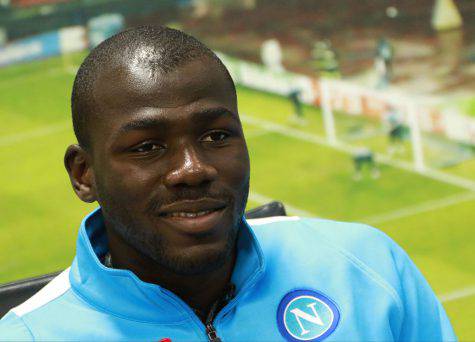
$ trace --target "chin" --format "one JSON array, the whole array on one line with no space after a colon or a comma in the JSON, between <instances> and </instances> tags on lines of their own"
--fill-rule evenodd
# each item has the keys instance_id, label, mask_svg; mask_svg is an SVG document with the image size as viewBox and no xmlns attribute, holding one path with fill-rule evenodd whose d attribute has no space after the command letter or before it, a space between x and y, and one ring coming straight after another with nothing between
<instances>
[{"instance_id":1,"label":"chin","mask_svg":"<svg viewBox=\"0 0 475 342\"><path fill-rule=\"evenodd\" d=\"M177 274L184 275L196 275L210 273L223 267L232 258L239 229L240 224L236 223L232 218L224 219L220 226L231 227L225 230L217 229L190 234L178 234L181 238L177 240L177 236L173 233L173 242L171 235L166 236L160 233L160 229L154 231L154 237L146 240L151 243L143 251L148 251L148 255L160 265Z\"/></svg>"},{"instance_id":2,"label":"chin","mask_svg":"<svg viewBox=\"0 0 475 342\"><path fill-rule=\"evenodd\" d=\"M240 223L240 217L226 213L217 227L229 227L225 230L219 229L206 230L199 232L189 232L166 226L158 225L156 219L144 220L146 222L132 222L126 219L127 225L120 222L114 222L113 229L133 248L153 260L158 264L176 274L183 275L194 275L205 274L221 268L232 258Z\"/></svg>"},{"instance_id":3,"label":"chin","mask_svg":"<svg viewBox=\"0 0 475 342\"><path fill-rule=\"evenodd\" d=\"M143 230L125 233L124 239L136 249L155 261L158 264L176 274L183 275L196 275L209 273L222 267L229 261L233 254L237 236L238 227L234 227L218 239L212 238L197 239L192 243L187 239L186 243L177 243L176 238L172 239L168 236L159 233L159 230Z\"/></svg>"},{"instance_id":4,"label":"chin","mask_svg":"<svg viewBox=\"0 0 475 342\"><path fill-rule=\"evenodd\" d=\"M232 256L233 246L229 246L226 242L225 244L216 244L193 246L177 253L177 251L163 251L166 253L161 253L160 260L155 260L174 273L182 275L197 275L209 273L222 268Z\"/></svg>"}]
</instances>

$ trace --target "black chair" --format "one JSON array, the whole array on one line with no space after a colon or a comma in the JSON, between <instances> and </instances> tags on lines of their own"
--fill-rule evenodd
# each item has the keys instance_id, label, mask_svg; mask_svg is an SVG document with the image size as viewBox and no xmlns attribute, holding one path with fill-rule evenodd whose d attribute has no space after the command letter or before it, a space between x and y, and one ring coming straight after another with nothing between
<instances>
[{"instance_id":1,"label":"black chair","mask_svg":"<svg viewBox=\"0 0 475 342\"><path fill-rule=\"evenodd\" d=\"M48 274L4 284L0 286L0 318L4 316L10 309L20 304L32 296L47 284L62 271L60 271ZM274 201L247 211L245 215L247 219L252 219L276 216L286 216L285 206L280 202Z\"/></svg>"},{"instance_id":2,"label":"black chair","mask_svg":"<svg viewBox=\"0 0 475 342\"><path fill-rule=\"evenodd\" d=\"M280 216L286 216L286 212L283 203L276 201L271 202L255 208L248 210L245 214L246 219L253 219L269 217Z\"/></svg>"}]
</instances>

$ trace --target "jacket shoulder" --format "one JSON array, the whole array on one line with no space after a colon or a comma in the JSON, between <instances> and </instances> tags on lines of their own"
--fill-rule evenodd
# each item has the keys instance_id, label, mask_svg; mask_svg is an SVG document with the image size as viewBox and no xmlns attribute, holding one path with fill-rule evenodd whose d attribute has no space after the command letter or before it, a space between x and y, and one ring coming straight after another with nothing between
<instances>
[{"instance_id":1,"label":"jacket shoulder","mask_svg":"<svg viewBox=\"0 0 475 342\"><path fill-rule=\"evenodd\" d=\"M51 304L58 305L57 301L61 299L71 288L69 280L69 267L57 276L44 287L26 301L11 309L0 321L0 340L29 340L35 338L35 332L37 325L47 321L51 319Z\"/></svg>"},{"instance_id":2,"label":"jacket shoulder","mask_svg":"<svg viewBox=\"0 0 475 342\"><path fill-rule=\"evenodd\" d=\"M338 297L337 290L344 294L351 293L358 293L358 297L363 299L366 293L367 300L362 302L361 308L375 298L379 298L372 309L383 308L388 298L398 311L389 310L393 305L387 306L391 330L398 341L451 341L456 339L445 311L427 282L405 251L383 232L364 224L339 222L319 219L274 218L254 223L250 223L272 268L279 271L282 269L281 265L291 265L285 269L288 275L296 268L298 273L301 268L294 265L305 265L303 273L296 274L301 278L311 272L315 274L319 269L320 279L325 279L323 285L333 282L327 291ZM382 293L387 294L383 298Z\"/></svg>"},{"instance_id":3,"label":"jacket shoulder","mask_svg":"<svg viewBox=\"0 0 475 342\"><path fill-rule=\"evenodd\" d=\"M320 244L325 244L330 245L334 248L348 253L361 255L363 257L367 246L371 247L371 256L379 249L382 251L396 249L400 248L393 240L380 230L365 224L357 223L342 222L330 220L311 218L287 217L272 217L263 219L249 220L248 222L252 228L259 240L264 244L275 241L284 245L298 244L302 246Z\"/></svg>"},{"instance_id":4,"label":"jacket shoulder","mask_svg":"<svg viewBox=\"0 0 475 342\"><path fill-rule=\"evenodd\" d=\"M347 265L354 269L379 287L383 288L400 305L399 291L400 275L401 270L409 259L406 254L393 240L380 230L364 224L343 222L322 219L290 217L284 218L277 217L254 222L249 222L263 250L265 255L282 260L287 260L291 255L293 263L304 262L308 265L326 265L330 268L337 264L342 265ZM277 249L280 257L276 256Z\"/></svg>"},{"instance_id":5,"label":"jacket shoulder","mask_svg":"<svg viewBox=\"0 0 475 342\"><path fill-rule=\"evenodd\" d=\"M34 339L33 336L28 328L21 318L12 312L8 312L0 321L0 340L11 341L29 341Z\"/></svg>"}]
</instances>

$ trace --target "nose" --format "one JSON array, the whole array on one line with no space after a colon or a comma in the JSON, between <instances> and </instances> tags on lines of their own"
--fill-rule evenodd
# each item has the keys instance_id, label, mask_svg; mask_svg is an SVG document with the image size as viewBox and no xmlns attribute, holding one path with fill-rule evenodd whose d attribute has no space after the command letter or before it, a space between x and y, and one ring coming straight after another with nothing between
<instances>
[{"instance_id":1,"label":"nose","mask_svg":"<svg viewBox=\"0 0 475 342\"><path fill-rule=\"evenodd\" d=\"M193 146L184 146L176 151L174 155L173 168L166 174L164 182L166 186L172 187L181 185L192 186L198 186L213 181L217 176L217 170L212 166L205 162L204 158Z\"/></svg>"}]
</instances>

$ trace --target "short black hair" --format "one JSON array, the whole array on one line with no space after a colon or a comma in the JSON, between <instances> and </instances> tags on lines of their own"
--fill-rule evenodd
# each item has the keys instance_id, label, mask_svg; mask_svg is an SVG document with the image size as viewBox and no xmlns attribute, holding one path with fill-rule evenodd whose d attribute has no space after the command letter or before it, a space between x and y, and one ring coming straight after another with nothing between
<instances>
[{"instance_id":1,"label":"short black hair","mask_svg":"<svg viewBox=\"0 0 475 342\"><path fill-rule=\"evenodd\" d=\"M216 62L230 81L235 94L236 90L230 74L222 62L213 51L197 39L181 31L163 26L148 25L125 30L105 40L91 51L79 68L74 81L71 98L71 106L73 126L76 137L80 146L86 149L90 147L88 128L88 121L94 111L94 100L92 93L94 83L100 71L112 65L120 65L133 55L136 62L150 70L153 75L166 74L187 63L202 57L207 57ZM141 52L138 57L135 53L140 50Z\"/></svg>"}]
</instances>

